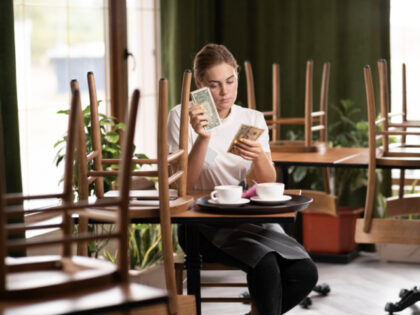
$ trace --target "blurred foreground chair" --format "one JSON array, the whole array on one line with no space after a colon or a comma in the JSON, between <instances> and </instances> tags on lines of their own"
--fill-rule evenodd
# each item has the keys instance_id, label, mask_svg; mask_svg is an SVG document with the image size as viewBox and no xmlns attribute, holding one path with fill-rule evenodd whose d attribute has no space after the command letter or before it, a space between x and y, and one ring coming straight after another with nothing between
<instances>
[{"instance_id":1,"label":"blurred foreground chair","mask_svg":"<svg viewBox=\"0 0 420 315\"><path fill-rule=\"evenodd\" d=\"M172 239L171 216L177 213L185 211L192 205L194 199L186 194L186 174L188 159L188 137L180 137L180 149L176 152L168 153L167 135L168 93L168 84L166 79L161 79L159 83L158 132L157 139L158 156L154 159L132 159L132 151L130 157L131 163L136 163L157 165L157 170L135 170L130 173L134 176L151 176L158 177L158 195L155 190L149 192L159 200L151 200L144 196L148 200L139 200L130 192L130 196L128 216L132 222L141 222L144 218L147 222L155 218L161 226L163 255L165 273L166 287L170 294L170 301L169 314L195 314L195 303L194 296L177 295L175 276ZM98 154L86 153L86 139L81 129L79 133L80 141L80 151L78 155L79 165L83 166L83 170L79 174L79 187L87 196L88 185L100 177L115 176L117 170L89 170L88 166L89 158ZM186 71L184 75L181 105L181 131L188 127L188 102L191 80L191 71ZM114 211L105 209L100 211L96 210L85 212L85 220L92 219L113 223L116 219ZM170 185L175 185L177 189L177 199L170 200ZM138 314L167 314L165 309L146 311ZM104 195L95 195L98 200L105 200L114 198L115 194L111 197ZM173 174L169 176L169 169L171 165L176 165L177 169ZM112 164L118 164L119 160L115 159Z\"/></svg>"},{"instance_id":2,"label":"blurred foreground chair","mask_svg":"<svg viewBox=\"0 0 420 315\"><path fill-rule=\"evenodd\" d=\"M279 64L273 63L273 82L272 111L263 112L265 117L269 116L273 119L266 119L268 127L272 130L272 135L270 145L271 151L284 152L300 152L323 151L327 146L327 114L328 92L330 67L330 63L324 63L322 76L320 98L320 110L313 113L313 61L309 60L306 64L305 107L305 113L304 117L280 117L281 112L280 107L280 69ZM280 129L281 125L304 125L304 140L280 140ZM256 109L254 82L251 65L249 61L245 61L245 68L247 83L248 107L252 109ZM320 130L320 136L319 141L313 141L313 137L312 133ZM314 126L314 122L319 124Z\"/></svg>"},{"instance_id":3,"label":"blurred foreground chair","mask_svg":"<svg viewBox=\"0 0 420 315\"><path fill-rule=\"evenodd\" d=\"M125 310L129 311L144 305L166 305L168 297L165 291L131 283L128 278L128 258L127 254L128 222L128 193L130 165L126 155L132 151L132 139L134 132L135 115L139 96L139 91L134 92L132 111L133 116L128 124L125 141L123 146L124 156L121 170L119 177L121 185L119 198L95 203L74 203L72 187L74 153L80 105L79 90L75 89L72 94L66 145L64 182L63 193L27 196L19 194L4 194L4 179L3 152L0 152L0 187L2 195L0 206L1 213L0 220L0 313L5 314L88 314ZM73 235L73 213L83 212L87 208L105 207L106 206L114 207L118 218L115 231L99 235L85 234ZM85 257L72 255L72 244L88 240L114 238L117 242L120 255L118 264ZM8 223L8 219L18 216L41 212L48 213L54 212L61 215L61 222L30 225L15 223ZM17 258L6 257L8 251L36 247L47 247L59 244L63 254L54 256L32 256ZM60 236L47 239L17 239L9 240L7 236L32 230L42 230L44 229L58 229L62 232ZM59 205L27 209L20 205L27 200L48 200L58 198ZM4 146L0 138L0 149Z\"/></svg>"},{"instance_id":4,"label":"blurred foreground chair","mask_svg":"<svg viewBox=\"0 0 420 315\"><path fill-rule=\"evenodd\" d=\"M376 116L374 94L371 71L369 66L365 66L364 71L365 85L368 109L369 143L368 185L366 195L364 218L356 221L355 241L359 243L375 243L413 244L420 245L420 220L410 219L409 215L420 214L420 195L415 195L399 196L387 199L386 204L385 218L373 218L373 208L375 195L376 171L377 167L400 168L420 168L420 160L418 156L411 156L407 153L403 155L393 156L387 155L387 151L385 146L387 137L394 135L407 135L420 134L406 131L396 130L377 130L377 125L381 124L386 121L386 117L381 117L376 121ZM389 303L385 306L385 310L391 314L394 312L400 311L420 300L420 292L416 287L412 290L403 290L400 295L401 299L398 303ZM377 140L382 140L381 146L377 147Z\"/></svg>"}]
</instances>

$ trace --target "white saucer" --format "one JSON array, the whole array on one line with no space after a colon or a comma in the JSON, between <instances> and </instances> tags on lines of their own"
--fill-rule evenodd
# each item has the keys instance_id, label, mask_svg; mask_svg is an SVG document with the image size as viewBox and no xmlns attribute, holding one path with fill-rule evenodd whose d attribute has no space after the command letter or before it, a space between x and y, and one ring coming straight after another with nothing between
<instances>
[{"instance_id":1,"label":"white saucer","mask_svg":"<svg viewBox=\"0 0 420 315\"><path fill-rule=\"evenodd\" d=\"M292 199L292 196L287 195L283 195L281 198L275 199L262 199L258 196L254 196L250 198L253 201L258 203L269 204L276 204L287 201Z\"/></svg>"},{"instance_id":2,"label":"white saucer","mask_svg":"<svg viewBox=\"0 0 420 315\"><path fill-rule=\"evenodd\" d=\"M239 201L232 203L221 203L217 201L209 198L207 202L211 204L222 205L241 205L246 204L250 202L250 200L245 198L241 198Z\"/></svg>"}]
</instances>

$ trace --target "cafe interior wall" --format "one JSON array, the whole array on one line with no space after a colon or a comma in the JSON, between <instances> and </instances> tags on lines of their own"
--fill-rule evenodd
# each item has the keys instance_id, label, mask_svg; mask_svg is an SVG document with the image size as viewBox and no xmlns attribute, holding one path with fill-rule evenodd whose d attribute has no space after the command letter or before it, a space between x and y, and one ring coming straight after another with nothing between
<instances>
[{"instance_id":1,"label":"cafe interior wall","mask_svg":"<svg viewBox=\"0 0 420 315\"><path fill-rule=\"evenodd\" d=\"M369 63L373 69L375 82L377 82L376 61L381 58L390 59L390 0L310 0L228 0L161 0L161 40L162 74L169 79L169 103L171 107L179 103L182 72L191 67L195 53L205 44L211 42L224 44L230 49L240 65L239 84L237 103L246 106L246 85L243 64L244 60L250 60L253 68L256 94L257 110L271 110L271 69L273 61L280 63L281 99L281 116L286 117L304 116L305 64L308 59L314 59L314 110L319 109L319 94L322 66L325 61L331 62L329 104L338 105L342 99L350 99L361 111L361 119L367 121L365 89L362 68ZM359 207L364 205L364 189L344 198L344 205ZM390 175L385 173L383 195L390 195ZM329 109L328 118L330 122L339 118L335 111Z\"/></svg>"}]
</instances>

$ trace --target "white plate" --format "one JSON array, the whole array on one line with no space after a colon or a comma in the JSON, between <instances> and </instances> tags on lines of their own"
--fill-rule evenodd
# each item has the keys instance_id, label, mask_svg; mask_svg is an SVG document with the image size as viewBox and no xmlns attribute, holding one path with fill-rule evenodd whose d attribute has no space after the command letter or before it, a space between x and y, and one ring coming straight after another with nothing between
<instances>
[{"instance_id":1,"label":"white plate","mask_svg":"<svg viewBox=\"0 0 420 315\"><path fill-rule=\"evenodd\" d=\"M217 201L211 199L210 198L207 202L211 204L222 205L241 205L246 204L250 202L250 200L245 198L241 198L238 202L230 203L221 203Z\"/></svg>"},{"instance_id":2,"label":"white plate","mask_svg":"<svg viewBox=\"0 0 420 315\"><path fill-rule=\"evenodd\" d=\"M254 196L250 198L253 201L258 203L269 204L276 204L287 201L292 199L292 196L287 195L283 195L281 198L275 199L262 199L258 196Z\"/></svg>"}]
</instances>

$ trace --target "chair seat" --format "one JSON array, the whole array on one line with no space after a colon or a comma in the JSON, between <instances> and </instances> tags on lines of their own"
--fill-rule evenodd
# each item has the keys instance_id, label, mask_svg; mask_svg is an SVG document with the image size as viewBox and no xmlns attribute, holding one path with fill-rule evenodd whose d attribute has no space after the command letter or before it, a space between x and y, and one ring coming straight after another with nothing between
<instances>
[{"instance_id":1,"label":"chair seat","mask_svg":"<svg viewBox=\"0 0 420 315\"><path fill-rule=\"evenodd\" d=\"M191 295L177 295L178 305L178 314L181 314L196 315L195 296ZM137 315L151 315L149 314L158 315L168 315L168 310L167 305L160 304L157 308L156 306L144 307L138 310L135 310L134 314Z\"/></svg>"},{"instance_id":2,"label":"chair seat","mask_svg":"<svg viewBox=\"0 0 420 315\"><path fill-rule=\"evenodd\" d=\"M92 287L92 279L95 283L95 286L109 284L115 282L117 271L116 265L110 262L86 257L74 256L70 258L64 258L60 256L39 256L33 257L29 256L20 258L6 258L6 267L9 272L6 279L6 292L0 292L2 299L21 299L23 295L27 294L33 296L37 296L41 297L52 293L57 294L68 292L72 289Z\"/></svg>"},{"instance_id":3,"label":"chair seat","mask_svg":"<svg viewBox=\"0 0 420 315\"><path fill-rule=\"evenodd\" d=\"M278 141L270 141L270 148L272 152L321 152L325 151L327 147L325 142L312 142L311 146L306 146L304 141L276 140Z\"/></svg>"},{"instance_id":4,"label":"chair seat","mask_svg":"<svg viewBox=\"0 0 420 315\"><path fill-rule=\"evenodd\" d=\"M0 301L0 314L16 315L37 314L49 315L62 314L76 314L109 313L115 311L131 310L130 314L137 314L137 308L145 306L145 308L152 309L152 307L160 308L167 307L168 294L163 290L158 289L134 283L121 283L119 284L100 286L94 289L88 289L84 290L79 288L65 294L50 296L46 295L39 299L35 300L30 300ZM187 314L196 314L192 312Z\"/></svg>"}]
</instances>

